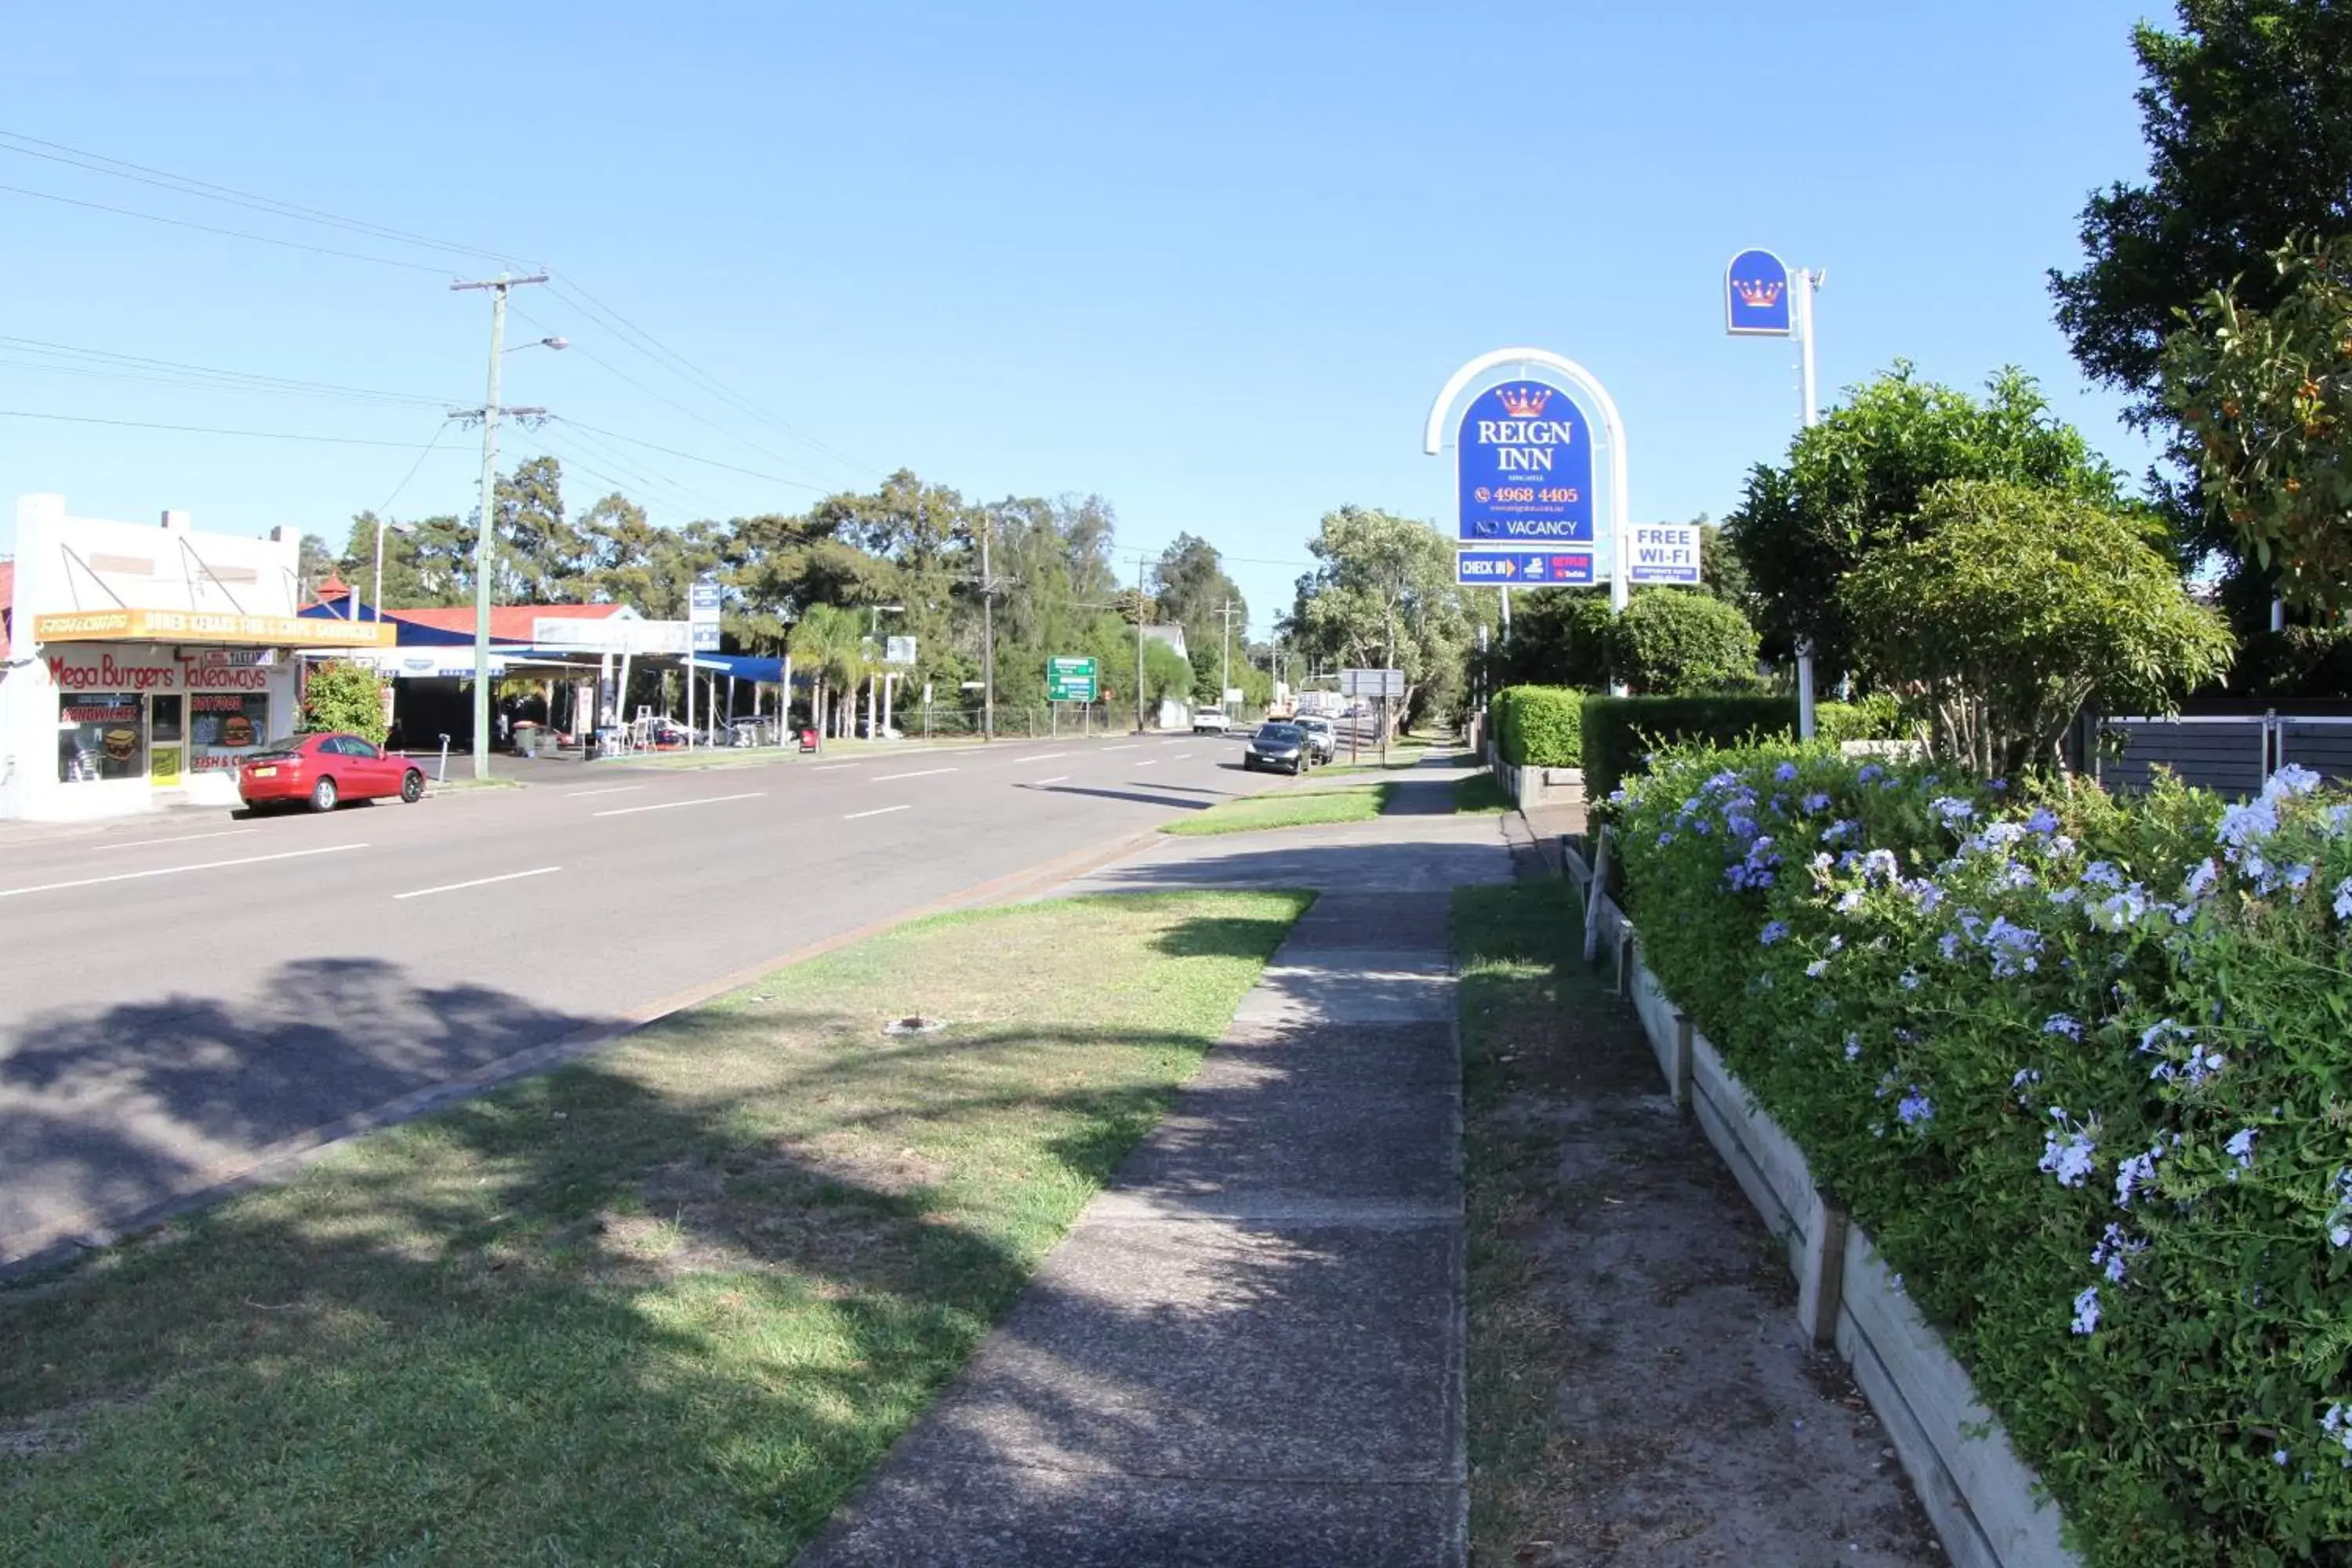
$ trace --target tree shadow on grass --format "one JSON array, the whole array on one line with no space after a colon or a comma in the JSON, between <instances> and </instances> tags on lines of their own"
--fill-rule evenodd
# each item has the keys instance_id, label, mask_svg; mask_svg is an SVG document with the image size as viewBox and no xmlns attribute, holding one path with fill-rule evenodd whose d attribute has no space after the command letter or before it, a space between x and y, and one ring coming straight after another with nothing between
<instances>
[{"instance_id":1,"label":"tree shadow on grass","mask_svg":"<svg viewBox=\"0 0 2352 1568\"><path fill-rule=\"evenodd\" d=\"M0 1561L782 1562L1007 1310L1077 1202L1111 1173L1175 1096L1168 1056L1203 1042L1163 1030L1011 1026L883 1040L865 1016L744 1005L688 1014L570 1065L350 1145L299 1174L0 1293L0 1490L14 1521ZM192 1045L173 1046L159 1011L137 1006L46 1020L19 1037L28 1083L60 1084L70 1052L98 1048L110 1081L186 1111L186 1138L216 1143L277 1128L277 1099L241 1103L238 1084L292 1047L375 1088L429 1068L370 1013L337 1007L289 1040L278 1011L211 1005L164 1010ZM358 964L331 978L344 1004L370 997L397 1017L435 1007L509 1044L591 1026L483 990L446 994L407 984L395 966ZM52 1105L11 1132L33 1151L74 1141L85 1173L185 1155L152 1129L106 1129ZM1163 940L1179 955L1263 955L1279 934L1265 922L1210 920ZM1268 1310L1300 1255L1200 1309L1210 1315ZM958 1158L941 1130L989 1139L986 1158Z\"/></svg>"}]
</instances>

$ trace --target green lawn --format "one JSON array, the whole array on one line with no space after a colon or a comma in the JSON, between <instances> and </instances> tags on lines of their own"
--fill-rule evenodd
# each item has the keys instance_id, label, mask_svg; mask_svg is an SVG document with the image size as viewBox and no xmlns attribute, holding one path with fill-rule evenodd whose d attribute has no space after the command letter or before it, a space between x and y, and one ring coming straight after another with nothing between
<instances>
[{"instance_id":1,"label":"green lawn","mask_svg":"<svg viewBox=\"0 0 2352 1568\"><path fill-rule=\"evenodd\" d=\"M49 1277L0 1290L0 1563L766 1564L786 1561L968 1355L1085 1202L1167 1108L1308 898L1280 894L1160 894L1038 903L921 922L813 962L655 1026L561 1071L361 1141L281 1186L254 1192ZM887 1037L880 1026L910 1013L946 1020L940 1033Z\"/></svg>"},{"instance_id":2,"label":"green lawn","mask_svg":"<svg viewBox=\"0 0 2352 1568\"><path fill-rule=\"evenodd\" d=\"M1205 836L1304 826L1337 824L1369 820L1380 815L1393 786L1387 784L1367 784L1332 790L1285 790L1225 801L1161 826L1160 832L1183 836Z\"/></svg>"},{"instance_id":3,"label":"green lawn","mask_svg":"<svg viewBox=\"0 0 2352 1568\"><path fill-rule=\"evenodd\" d=\"M1481 772L1460 778L1454 785L1454 811L1458 814L1499 814L1513 809L1514 802L1491 773Z\"/></svg>"}]
</instances>

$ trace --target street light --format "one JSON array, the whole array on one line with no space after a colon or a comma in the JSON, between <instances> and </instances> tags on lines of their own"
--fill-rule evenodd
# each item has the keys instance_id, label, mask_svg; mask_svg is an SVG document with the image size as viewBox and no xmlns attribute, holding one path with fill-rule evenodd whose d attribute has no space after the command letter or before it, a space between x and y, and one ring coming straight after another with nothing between
<instances>
[{"instance_id":1,"label":"street light","mask_svg":"<svg viewBox=\"0 0 2352 1568\"><path fill-rule=\"evenodd\" d=\"M568 340L560 335L551 335L533 342L519 344L501 350L502 353L509 353L535 347L544 347L560 352L570 347Z\"/></svg>"},{"instance_id":2,"label":"street light","mask_svg":"<svg viewBox=\"0 0 2352 1568\"><path fill-rule=\"evenodd\" d=\"M382 616L382 605L384 540L387 531L406 536L416 533L416 526L412 523L393 521L380 519L377 523L375 550L373 595L372 599L373 619L380 623Z\"/></svg>"}]
</instances>

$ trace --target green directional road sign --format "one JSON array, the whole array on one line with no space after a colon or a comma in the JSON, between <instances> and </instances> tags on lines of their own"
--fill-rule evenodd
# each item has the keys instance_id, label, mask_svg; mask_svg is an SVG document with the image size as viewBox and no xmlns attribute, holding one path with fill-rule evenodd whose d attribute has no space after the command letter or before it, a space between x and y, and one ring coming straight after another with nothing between
<instances>
[{"instance_id":1,"label":"green directional road sign","mask_svg":"<svg viewBox=\"0 0 2352 1568\"><path fill-rule=\"evenodd\" d=\"M1097 660L1091 657L1059 656L1049 658L1046 675L1048 701L1089 703L1096 700L1097 693Z\"/></svg>"}]
</instances>

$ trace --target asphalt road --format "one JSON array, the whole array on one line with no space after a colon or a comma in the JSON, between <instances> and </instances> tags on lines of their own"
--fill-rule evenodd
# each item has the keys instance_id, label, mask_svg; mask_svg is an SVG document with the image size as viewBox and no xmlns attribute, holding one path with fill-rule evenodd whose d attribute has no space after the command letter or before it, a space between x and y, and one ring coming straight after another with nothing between
<instances>
[{"instance_id":1,"label":"asphalt road","mask_svg":"<svg viewBox=\"0 0 2352 1568\"><path fill-rule=\"evenodd\" d=\"M0 838L0 1265L115 1226L251 1168L257 1153L537 1046L624 1023L803 946L1087 850L1275 781L1240 770L1242 739L1185 736L910 750L698 771L585 763L522 790L485 790L287 817L178 813L83 832Z\"/></svg>"}]
</instances>

